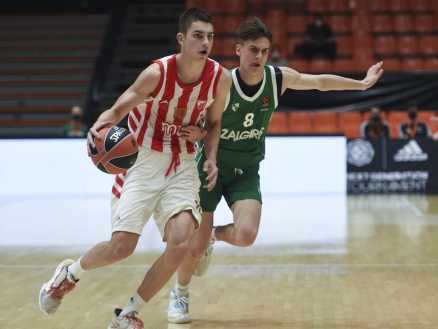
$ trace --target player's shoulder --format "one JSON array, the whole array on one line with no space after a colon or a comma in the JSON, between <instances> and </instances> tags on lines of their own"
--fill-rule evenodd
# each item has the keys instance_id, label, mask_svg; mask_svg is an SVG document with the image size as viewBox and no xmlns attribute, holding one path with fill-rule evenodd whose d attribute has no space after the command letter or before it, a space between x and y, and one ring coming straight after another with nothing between
<instances>
[{"instance_id":1,"label":"player's shoulder","mask_svg":"<svg viewBox=\"0 0 438 329\"><path fill-rule=\"evenodd\" d=\"M284 86L289 86L294 83L300 78L301 74L297 71L292 68L288 67L280 66L279 68L281 72L282 73Z\"/></svg>"},{"instance_id":2,"label":"player's shoulder","mask_svg":"<svg viewBox=\"0 0 438 329\"><path fill-rule=\"evenodd\" d=\"M145 69L143 71L140 75L141 78L144 79L158 79L161 77L162 71L159 64L155 62L153 62Z\"/></svg>"},{"instance_id":3,"label":"player's shoulder","mask_svg":"<svg viewBox=\"0 0 438 329\"><path fill-rule=\"evenodd\" d=\"M222 84L226 84L228 89L231 85L232 81L232 76L231 72L227 69L223 67L222 66L221 75L219 79L219 80Z\"/></svg>"}]
</instances>

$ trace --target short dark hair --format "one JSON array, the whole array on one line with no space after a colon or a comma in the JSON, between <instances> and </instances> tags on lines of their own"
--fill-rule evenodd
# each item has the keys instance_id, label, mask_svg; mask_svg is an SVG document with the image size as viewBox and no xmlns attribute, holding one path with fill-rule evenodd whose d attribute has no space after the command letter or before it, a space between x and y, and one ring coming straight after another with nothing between
<instances>
[{"instance_id":1,"label":"short dark hair","mask_svg":"<svg viewBox=\"0 0 438 329\"><path fill-rule=\"evenodd\" d=\"M184 34L185 36L190 26L193 22L199 21L207 23L211 23L213 26L213 17L206 11L202 9L196 7L192 7L182 13L179 18L179 32Z\"/></svg>"},{"instance_id":2,"label":"short dark hair","mask_svg":"<svg viewBox=\"0 0 438 329\"><path fill-rule=\"evenodd\" d=\"M238 38L238 42L241 46L246 40L255 40L263 37L267 38L271 43L273 40L272 34L265 24L261 22L260 18L255 17L254 21L247 20L240 24L236 32Z\"/></svg>"}]
</instances>

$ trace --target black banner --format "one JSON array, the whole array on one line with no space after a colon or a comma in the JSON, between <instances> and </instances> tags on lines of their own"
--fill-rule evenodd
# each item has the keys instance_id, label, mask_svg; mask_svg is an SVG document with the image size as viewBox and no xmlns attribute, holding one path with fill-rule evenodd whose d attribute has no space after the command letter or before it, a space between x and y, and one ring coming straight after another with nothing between
<instances>
[{"instance_id":1,"label":"black banner","mask_svg":"<svg viewBox=\"0 0 438 329\"><path fill-rule=\"evenodd\" d=\"M352 194L382 193L421 192L434 194L438 193L438 142L431 139L384 139L376 140L354 139L347 142L347 193Z\"/></svg>"},{"instance_id":2,"label":"black banner","mask_svg":"<svg viewBox=\"0 0 438 329\"><path fill-rule=\"evenodd\" d=\"M410 72L392 73L385 72L375 85L371 88L365 91L327 91L323 92L316 90L295 90L287 89L279 101L279 110L329 110L339 112L353 110L367 110L374 106L378 106L385 110L404 110L409 103L413 102L417 104L419 109L433 110L438 109L438 98L436 95L438 88L438 73L422 72ZM339 75L358 80L365 79L366 73L357 73L353 74L339 73Z\"/></svg>"}]
</instances>

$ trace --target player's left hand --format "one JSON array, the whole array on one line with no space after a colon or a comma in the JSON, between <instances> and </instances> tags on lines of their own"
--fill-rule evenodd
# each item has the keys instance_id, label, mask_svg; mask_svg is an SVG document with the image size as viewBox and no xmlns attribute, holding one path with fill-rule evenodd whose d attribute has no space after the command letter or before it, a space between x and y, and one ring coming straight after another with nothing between
<instances>
[{"instance_id":1,"label":"player's left hand","mask_svg":"<svg viewBox=\"0 0 438 329\"><path fill-rule=\"evenodd\" d=\"M181 137L183 140L187 140L193 143L195 143L204 138L207 133L207 131L203 130L202 131L200 127L194 125L190 125L185 127L181 127L180 132Z\"/></svg>"},{"instance_id":2,"label":"player's left hand","mask_svg":"<svg viewBox=\"0 0 438 329\"><path fill-rule=\"evenodd\" d=\"M383 62L381 61L368 68L367 75L364 80L362 80L365 86L364 85L364 90L365 90L373 86L382 75L384 70L382 68Z\"/></svg>"},{"instance_id":3,"label":"player's left hand","mask_svg":"<svg viewBox=\"0 0 438 329\"><path fill-rule=\"evenodd\" d=\"M210 191L213 189L216 184L218 172L218 168L214 162L210 160L206 160L204 163L203 168L203 172L207 172L207 176L206 180L208 181L208 184L204 185L203 187Z\"/></svg>"}]
</instances>

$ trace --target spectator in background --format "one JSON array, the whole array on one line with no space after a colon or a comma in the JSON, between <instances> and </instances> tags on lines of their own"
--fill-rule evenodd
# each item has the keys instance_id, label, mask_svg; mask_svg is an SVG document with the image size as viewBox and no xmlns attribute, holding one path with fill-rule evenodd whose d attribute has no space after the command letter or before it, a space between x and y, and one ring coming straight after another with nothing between
<instances>
[{"instance_id":1,"label":"spectator in background","mask_svg":"<svg viewBox=\"0 0 438 329\"><path fill-rule=\"evenodd\" d=\"M303 44L296 46L295 52L301 53L305 59L310 60L314 57L314 55L319 53L325 55L329 60L334 60L336 56L337 44L334 39L332 30L329 25L323 22L323 14L317 13L314 17L314 21L308 25L306 32L305 40Z\"/></svg>"},{"instance_id":2,"label":"spectator in background","mask_svg":"<svg viewBox=\"0 0 438 329\"><path fill-rule=\"evenodd\" d=\"M429 125L425 122L417 120L418 114L418 107L414 104L410 104L407 109L407 114L410 119L406 122L400 123L398 127L399 131L399 137L404 139L419 138L432 138L431 131Z\"/></svg>"},{"instance_id":3,"label":"spectator in background","mask_svg":"<svg viewBox=\"0 0 438 329\"><path fill-rule=\"evenodd\" d=\"M433 116L430 118L431 122L432 122L437 125L438 125L438 116ZM432 136L432 137L434 140L438 140L438 132L435 132Z\"/></svg>"},{"instance_id":4,"label":"spectator in background","mask_svg":"<svg viewBox=\"0 0 438 329\"><path fill-rule=\"evenodd\" d=\"M62 126L61 131L61 137L86 137L89 129L87 125L83 123L83 109L79 106L73 106L70 113L70 122Z\"/></svg>"},{"instance_id":5,"label":"spectator in background","mask_svg":"<svg viewBox=\"0 0 438 329\"><path fill-rule=\"evenodd\" d=\"M387 122L382 120L379 107L372 107L370 111L370 116L369 120L362 123L361 126L361 137L364 138L369 139L390 138L390 128Z\"/></svg>"},{"instance_id":6,"label":"spectator in background","mask_svg":"<svg viewBox=\"0 0 438 329\"><path fill-rule=\"evenodd\" d=\"M276 67L285 66L289 66L287 60L281 56L281 49L280 45L276 44L274 44L269 51L269 58L266 63L267 65L271 65Z\"/></svg>"}]
</instances>

